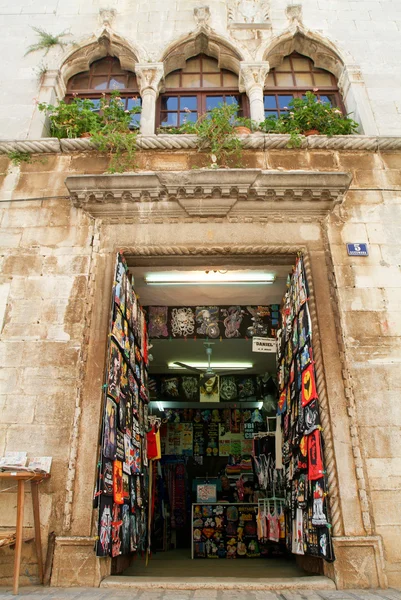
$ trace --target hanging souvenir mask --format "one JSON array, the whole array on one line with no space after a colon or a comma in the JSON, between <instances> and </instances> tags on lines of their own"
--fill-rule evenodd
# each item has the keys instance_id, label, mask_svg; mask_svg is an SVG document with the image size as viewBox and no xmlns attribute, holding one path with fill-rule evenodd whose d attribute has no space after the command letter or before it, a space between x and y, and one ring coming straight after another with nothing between
<instances>
[{"instance_id":1,"label":"hanging souvenir mask","mask_svg":"<svg viewBox=\"0 0 401 600\"><path fill-rule=\"evenodd\" d=\"M168 337L168 330L167 326L168 322L168 306L151 306L148 308L149 314L149 329L148 333L150 338L162 338Z\"/></svg>"},{"instance_id":2,"label":"hanging souvenir mask","mask_svg":"<svg viewBox=\"0 0 401 600\"><path fill-rule=\"evenodd\" d=\"M314 364L310 364L302 373L302 406L306 406L309 402L317 397L316 385L315 381Z\"/></svg>"},{"instance_id":3,"label":"hanging souvenir mask","mask_svg":"<svg viewBox=\"0 0 401 600\"><path fill-rule=\"evenodd\" d=\"M307 438L308 442L308 480L314 480L319 479L324 475L323 462L321 443L321 437L320 430L317 429L310 434Z\"/></svg>"}]
</instances>

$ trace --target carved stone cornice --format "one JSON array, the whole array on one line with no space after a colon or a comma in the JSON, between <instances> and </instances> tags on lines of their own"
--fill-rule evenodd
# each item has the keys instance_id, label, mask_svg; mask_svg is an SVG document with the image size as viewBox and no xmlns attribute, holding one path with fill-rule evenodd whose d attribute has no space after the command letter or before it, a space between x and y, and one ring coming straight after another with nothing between
<instances>
[{"instance_id":1,"label":"carved stone cornice","mask_svg":"<svg viewBox=\"0 0 401 600\"><path fill-rule=\"evenodd\" d=\"M139 91L142 96L147 89L153 90L157 95L164 73L164 67L163 63L136 63L135 68L135 72L137 76Z\"/></svg>"},{"instance_id":2,"label":"carved stone cornice","mask_svg":"<svg viewBox=\"0 0 401 600\"><path fill-rule=\"evenodd\" d=\"M151 172L116 175L84 175L67 177L66 184L74 206L82 209L94 217L118 220L132 218L140 221L145 218L149 222L160 222L171 219L185 220L196 218L220 218L241 221L280 218L295 220L318 219L326 215L341 201L351 182L352 177L349 173L339 172L265 171L258 169L239 169L219 170L210 170L167 172Z\"/></svg>"},{"instance_id":3,"label":"carved stone cornice","mask_svg":"<svg viewBox=\"0 0 401 600\"><path fill-rule=\"evenodd\" d=\"M269 64L267 61L253 62L244 62L243 60L240 64L239 83L239 91L242 93L246 92L249 95L254 87L263 89L265 84L266 77L269 72Z\"/></svg>"}]
</instances>

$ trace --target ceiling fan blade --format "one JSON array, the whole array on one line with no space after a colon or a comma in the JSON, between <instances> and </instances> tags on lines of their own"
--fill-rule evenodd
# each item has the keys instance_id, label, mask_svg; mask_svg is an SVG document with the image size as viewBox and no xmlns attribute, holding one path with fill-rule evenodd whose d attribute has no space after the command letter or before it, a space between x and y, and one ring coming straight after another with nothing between
<instances>
[{"instance_id":1,"label":"ceiling fan blade","mask_svg":"<svg viewBox=\"0 0 401 600\"><path fill-rule=\"evenodd\" d=\"M173 364L180 366L185 369L195 372L199 374L204 374L205 372L204 370L193 367L184 363L178 362L177 361Z\"/></svg>"},{"instance_id":2,"label":"ceiling fan blade","mask_svg":"<svg viewBox=\"0 0 401 600\"><path fill-rule=\"evenodd\" d=\"M240 371L236 370L238 371L227 372L220 372L216 373L221 377L222 376L228 376L243 375L243 376L247 374L245 373L241 373L241 371Z\"/></svg>"}]
</instances>

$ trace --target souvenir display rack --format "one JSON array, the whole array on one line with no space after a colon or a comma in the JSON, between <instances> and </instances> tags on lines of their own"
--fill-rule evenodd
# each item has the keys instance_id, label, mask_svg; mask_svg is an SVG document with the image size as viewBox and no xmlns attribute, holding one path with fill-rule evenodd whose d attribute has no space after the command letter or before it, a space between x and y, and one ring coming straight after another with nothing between
<instances>
[{"instance_id":1,"label":"souvenir display rack","mask_svg":"<svg viewBox=\"0 0 401 600\"><path fill-rule=\"evenodd\" d=\"M193 503L192 508L192 558L221 559L252 558L257 558L261 556L257 533L257 521L258 505L250 503L232 503L228 504L218 503Z\"/></svg>"},{"instance_id":2,"label":"souvenir display rack","mask_svg":"<svg viewBox=\"0 0 401 600\"><path fill-rule=\"evenodd\" d=\"M334 556L330 530L327 481L323 457L323 438L320 424L312 341L312 329L308 303L308 290L302 257L298 257L293 273L289 279L282 307L282 326L277 333L278 355L278 378L279 392L278 413L281 417L283 442L282 450L286 487L287 510L286 514L287 546L292 553L300 555L305 554L320 557L328 561L334 561Z\"/></svg>"},{"instance_id":3,"label":"souvenir display rack","mask_svg":"<svg viewBox=\"0 0 401 600\"><path fill-rule=\"evenodd\" d=\"M99 525L96 549L97 556L117 556L147 549L147 532L148 466L146 433L148 418L148 345L146 320L128 275L127 265L122 254L117 254L112 300L106 378L104 386L104 406L98 469L98 480L94 506L98 508Z\"/></svg>"}]
</instances>

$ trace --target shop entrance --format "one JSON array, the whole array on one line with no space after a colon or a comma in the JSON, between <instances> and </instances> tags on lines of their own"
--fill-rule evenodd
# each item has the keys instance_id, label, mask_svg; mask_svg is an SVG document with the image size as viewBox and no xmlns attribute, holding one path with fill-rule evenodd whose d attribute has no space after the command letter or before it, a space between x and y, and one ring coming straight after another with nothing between
<instances>
[{"instance_id":1,"label":"shop entrance","mask_svg":"<svg viewBox=\"0 0 401 600\"><path fill-rule=\"evenodd\" d=\"M307 310L308 292L300 258L288 257L278 262L234 265L198 260L196 265L140 264L127 262L119 255L114 286L105 416L101 446L103 471L99 478L99 532L98 555L132 554L133 560L123 575L141 578L220 577L255 579L305 577L311 574L296 563L296 556L310 554L315 560L312 570L322 572L321 558L332 559L321 447L315 439L313 457L316 472L312 474L307 436L320 435L316 392L314 388L312 338ZM302 381L303 373L309 372L307 384ZM104 492L107 473L109 498Z\"/></svg>"}]
</instances>

